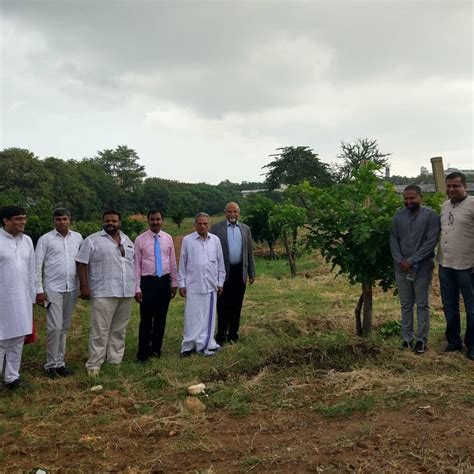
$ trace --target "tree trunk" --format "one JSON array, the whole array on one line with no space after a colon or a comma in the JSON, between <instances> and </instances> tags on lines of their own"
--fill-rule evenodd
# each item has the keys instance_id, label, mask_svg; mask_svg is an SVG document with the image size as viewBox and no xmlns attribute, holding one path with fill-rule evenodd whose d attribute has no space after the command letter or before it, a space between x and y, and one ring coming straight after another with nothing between
<instances>
[{"instance_id":1,"label":"tree trunk","mask_svg":"<svg viewBox=\"0 0 474 474\"><path fill-rule=\"evenodd\" d=\"M363 293L361 293L355 310L356 328L356 334L361 337L363 336L362 323L361 318L361 314L363 303Z\"/></svg>"},{"instance_id":2,"label":"tree trunk","mask_svg":"<svg viewBox=\"0 0 474 474\"><path fill-rule=\"evenodd\" d=\"M296 277L296 263L293 255L290 249L287 232L283 230L283 240L290 268L290 272L292 277Z\"/></svg>"},{"instance_id":3,"label":"tree trunk","mask_svg":"<svg viewBox=\"0 0 474 474\"><path fill-rule=\"evenodd\" d=\"M362 292L360 296L355 310L356 328L356 333L358 336L365 337L371 333L372 327L372 285L363 284L362 287Z\"/></svg>"},{"instance_id":4,"label":"tree trunk","mask_svg":"<svg viewBox=\"0 0 474 474\"><path fill-rule=\"evenodd\" d=\"M269 249L269 255L271 260L277 259L276 258L276 254L273 245L273 243L267 241L267 242Z\"/></svg>"},{"instance_id":5,"label":"tree trunk","mask_svg":"<svg viewBox=\"0 0 474 474\"><path fill-rule=\"evenodd\" d=\"M363 296L363 318L362 322L363 336L367 336L371 333L372 327L372 285L363 284L362 288Z\"/></svg>"}]
</instances>

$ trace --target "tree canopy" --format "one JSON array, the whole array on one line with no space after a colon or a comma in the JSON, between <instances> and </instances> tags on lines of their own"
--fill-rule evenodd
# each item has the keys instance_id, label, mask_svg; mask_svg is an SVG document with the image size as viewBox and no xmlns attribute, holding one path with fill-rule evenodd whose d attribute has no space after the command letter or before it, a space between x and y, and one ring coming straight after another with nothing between
<instances>
[{"instance_id":1,"label":"tree canopy","mask_svg":"<svg viewBox=\"0 0 474 474\"><path fill-rule=\"evenodd\" d=\"M274 160L262 168L268 169L265 175L266 177L266 186L271 190L277 189L283 185L287 186L300 184L305 181L309 182L312 186L321 187L325 187L331 185L333 181L328 165L320 161L319 157L312 149L307 146L289 146L277 149L278 153L270 155Z\"/></svg>"},{"instance_id":2,"label":"tree canopy","mask_svg":"<svg viewBox=\"0 0 474 474\"><path fill-rule=\"evenodd\" d=\"M392 154L388 153L381 153L378 147L377 141L366 138L359 138L353 143L340 142L342 151L338 156L338 158L343 160L342 164L336 164L336 176L338 181L348 181L353 175L361 166L364 162L371 162L377 165L379 170L388 165L388 157Z\"/></svg>"}]
</instances>

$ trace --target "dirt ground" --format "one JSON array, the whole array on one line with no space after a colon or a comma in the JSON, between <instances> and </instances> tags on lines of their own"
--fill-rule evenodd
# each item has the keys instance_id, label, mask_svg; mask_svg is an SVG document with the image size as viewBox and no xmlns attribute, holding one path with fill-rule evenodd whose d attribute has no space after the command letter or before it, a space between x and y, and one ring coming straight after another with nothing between
<instances>
[{"instance_id":1,"label":"dirt ground","mask_svg":"<svg viewBox=\"0 0 474 474\"><path fill-rule=\"evenodd\" d=\"M28 449L3 445L3 449L10 452L14 447L16 461L8 466L7 470L27 470L40 465L43 469L80 471L169 472L347 472L351 471L368 472L473 472L474 468L470 463L474 453L473 407L452 408L407 406L403 411L379 411L375 414L353 416L349 419L329 419L311 411L280 410L238 419L215 412L192 415L183 423L179 409L158 421L151 415L131 420L126 414L128 407L124 406L124 419L73 440L57 438L49 441L49 449L36 450L31 442ZM47 426L25 427L24 433L30 438L47 436ZM107 396L98 397L97 407L107 402Z\"/></svg>"}]
</instances>

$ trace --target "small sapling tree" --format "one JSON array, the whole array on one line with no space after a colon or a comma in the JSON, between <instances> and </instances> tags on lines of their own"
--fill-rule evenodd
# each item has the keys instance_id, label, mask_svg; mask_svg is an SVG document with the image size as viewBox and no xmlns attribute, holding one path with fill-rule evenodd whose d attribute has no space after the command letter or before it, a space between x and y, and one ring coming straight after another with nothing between
<instances>
[{"instance_id":1,"label":"small sapling tree","mask_svg":"<svg viewBox=\"0 0 474 474\"><path fill-rule=\"evenodd\" d=\"M295 277L297 272L296 261L299 248L298 235L298 230L303 227L306 221L306 214L304 209L296 206L288 202L286 202L275 206L269 217L270 228L275 232L280 232L285 248L290 269L291 276Z\"/></svg>"},{"instance_id":2,"label":"small sapling tree","mask_svg":"<svg viewBox=\"0 0 474 474\"><path fill-rule=\"evenodd\" d=\"M252 194L246 198L244 206L245 215L244 216L244 222L251 228L253 240L267 243L270 253L270 258L275 258L275 252L274 248L276 240L279 236L279 229L270 229L269 217L274 209L275 205L271 199L259 194Z\"/></svg>"},{"instance_id":3,"label":"small sapling tree","mask_svg":"<svg viewBox=\"0 0 474 474\"><path fill-rule=\"evenodd\" d=\"M372 330L372 289L377 283L386 291L392 286L394 277L393 262L389 247L389 233L393 216L402 203L396 194L392 184L386 183L380 188L380 182L375 173L380 169L379 165L370 162L365 166L353 171L353 178L347 184L340 184L324 190L313 188L306 183L298 187L300 198L307 210L309 232L308 241L311 246L319 248L322 255L333 267L338 269L338 274L346 274L351 284L360 284L362 291L355 311L356 317L356 331L359 336L367 336Z\"/></svg>"}]
</instances>

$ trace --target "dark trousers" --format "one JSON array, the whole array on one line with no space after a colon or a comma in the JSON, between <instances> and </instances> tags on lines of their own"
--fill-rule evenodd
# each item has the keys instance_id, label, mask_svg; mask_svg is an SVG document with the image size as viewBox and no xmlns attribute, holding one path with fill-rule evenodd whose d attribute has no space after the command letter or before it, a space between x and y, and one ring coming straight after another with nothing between
<instances>
[{"instance_id":1,"label":"dark trousers","mask_svg":"<svg viewBox=\"0 0 474 474\"><path fill-rule=\"evenodd\" d=\"M151 276L146 276L141 278L141 288L143 300L140 306L140 316L139 335L137 359L143 361L147 360L152 355L160 355L166 322L167 313L169 305L171 293L171 283L169 275L165 275L160 278Z\"/></svg>"},{"instance_id":2,"label":"dark trousers","mask_svg":"<svg viewBox=\"0 0 474 474\"><path fill-rule=\"evenodd\" d=\"M224 289L223 293L217 300L218 328L215 341L219 344L232 341L236 341L240 338L238 334L240 322L241 310L246 286L243 281L242 274L242 264L237 265L231 265L228 279L224 284Z\"/></svg>"},{"instance_id":3,"label":"dark trousers","mask_svg":"<svg viewBox=\"0 0 474 474\"><path fill-rule=\"evenodd\" d=\"M449 346L458 347L462 346L461 336L460 307L459 303L460 295L463 297L467 321L464 342L469 349L474 349L474 273L472 273L470 268L465 270L457 270L441 266L439 268L440 287L443 306L447 324L446 331L446 337Z\"/></svg>"}]
</instances>

